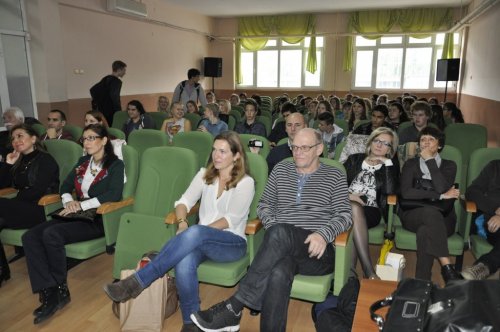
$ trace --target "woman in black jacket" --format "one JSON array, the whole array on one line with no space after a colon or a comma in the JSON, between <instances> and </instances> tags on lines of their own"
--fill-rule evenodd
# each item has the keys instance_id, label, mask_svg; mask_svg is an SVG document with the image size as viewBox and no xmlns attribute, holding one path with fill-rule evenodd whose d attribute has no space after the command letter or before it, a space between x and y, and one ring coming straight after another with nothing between
<instances>
[{"instance_id":1,"label":"woman in black jacket","mask_svg":"<svg viewBox=\"0 0 500 332\"><path fill-rule=\"evenodd\" d=\"M91 221L75 220L69 221L53 220L46 222L31 229L22 236L22 241L25 252L31 286L34 293L39 293L42 305L34 311L35 319L33 324L39 324L47 319L70 302L70 295L66 281L67 273L65 244L91 240L104 236L104 230L101 217L98 215ZM114 154L107 129L98 123L85 127L82 136L83 146L87 155L81 157L62 184L60 192L64 208L58 215L65 216L81 211L96 209L106 202L112 202L121 200L124 183L124 163ZM71 195L75 191L76 199Z\"/></svg>"},{"instance_id":2,"label":"woman in black jacket","mask_svg":"<svg viewBox=\"0 0 500 332\"><path fill-rule=\"evenodd\" d=\"M51 155L46 152L36 132L29 126L23 124L12 127L11 132L11 140L14 151L8 154L5 161L0 163L0 188L12 187L19 190L14 198L0 198L0 232L3 228L18 229L24 229L31 228L45 221L44 208L38 205L39 199L46 194L57 193L59 186L59 171L57 163ZM10 271L1 242L0 244L0 287L2 282L10 278Z\"/></svg>"},{"instance_id":3,"label":"woman in black jacket","mask_svg":"<svg viewBox=\"0 0 500 332\"><path fill-rule=\"evenodd\" d=\"M399 163L395 155L398 144L398 137L394 131L385 127L379 127L372 132L368 139L365 153L354 154L348 157L344 165L346 169L349 188L349 196L351 203L353 215L353 235L355 247L353 251L352 267L355 267L358 254L361 261L363 270L365 276L372 279L377 278L369 253L368 242L368 229L378 225L382 216L387 219L388 210L387 205L387 195L396 193L399 177Z\"/></svg>"}]
</instances>

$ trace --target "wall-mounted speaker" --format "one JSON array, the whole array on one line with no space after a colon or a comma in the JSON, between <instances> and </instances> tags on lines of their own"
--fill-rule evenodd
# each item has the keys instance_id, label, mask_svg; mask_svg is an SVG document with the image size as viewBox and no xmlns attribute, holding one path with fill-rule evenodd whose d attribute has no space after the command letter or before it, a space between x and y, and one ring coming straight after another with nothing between
<instances>
[{"instance_id":1,"label":"wall-mounted speaker","mask_svg":"<svg viewBox=\"0 0 500 332\"><path fill-rule=\"evenodd\" d=\"M222 58L210 57L205 57L204 60L204 76L209 77L222 77Z\"/></svg>"},{"instance_id":2,"label":"wall-mounted speaker","mask_svg":"<svg viewBox=\"0 0 500 332\"><path fill-rule=\"evenodd\" d=\"M442 59L438 60L437 65L436 77L436 81L458 81L459 76L460 62L459 57L454 59Z\"/></svg>"}]
</instances>

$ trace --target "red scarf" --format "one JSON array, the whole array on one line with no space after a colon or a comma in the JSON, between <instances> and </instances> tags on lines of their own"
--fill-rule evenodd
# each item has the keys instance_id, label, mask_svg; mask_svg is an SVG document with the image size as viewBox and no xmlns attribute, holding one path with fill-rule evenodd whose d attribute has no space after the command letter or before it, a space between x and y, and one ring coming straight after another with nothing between
<instances>
[{"instance_id":1,"label":"red scarf","mask_svg":"<svg viewBox=\"0 0 500 332\"><path fill-rule=\"evenodd\" d=\"M78 201L82 201L84 200L84 196L81 188L82 186L83 179L88 168L90 164L90 159L77 166L75 170L76 175L74 180L74 184L77 197ZM90 187L91 187L103 179L108 175L108 171L107 168L103 168L97 175L92 182Z\"/></svg>"}]
</instances>

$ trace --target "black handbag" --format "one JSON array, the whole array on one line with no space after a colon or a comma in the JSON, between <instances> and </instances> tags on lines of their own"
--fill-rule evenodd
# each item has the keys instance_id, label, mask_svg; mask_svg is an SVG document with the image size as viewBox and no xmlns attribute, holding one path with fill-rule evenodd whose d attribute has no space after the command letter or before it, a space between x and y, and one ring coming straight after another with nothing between
<instances>
[{"instance_id":1,"label":"black handbag","mask_svg":"<svg viewBox=\"0 0 500 332\"><path fill-rule=\"evenodd\" d=\"M500 282L495 280L467 280L453 281L443 288L433 285L430 281L415 279L404 279L399 284L395 292L390 296L373 304L370 308L371 319L377 323L380 331L388 332L411 331L429 332L446 331L462 332L477 331L500 331ZM375 312L384 306L390 306L386 320Z\"/></svg>"},{"instance_id":2,"label":"black handbag","mask_svg":"<svg viewBox=\"0 0 500 332\"><path fill-rule=\"evenodd\" d=\"M455 199L445 199L441 200L437 199L408 199L400 198L399 203L400 208L404 211L410 210L423 207L430 207L438 210L445 216L449 214L452 210L454 206ZM434 191L432 180L428 179L419 178L414 180L414 188L417 189L429 191Z\"/></svg>"},{"instance_id":3,"label":"black handbag","mask_svg":"<svg viewBox=\"0 0 500 332\"><path fill-rule=\"evenodd\" d=\"M56 220L72 222L70 221L80 221L91 222L95 221L97 214L97 208L89 209L84 211L82 210L72 213L63 216L59 214L65 208L62 208L57 210L50 214L51 218Z\"/></svg>"}]
</instances>

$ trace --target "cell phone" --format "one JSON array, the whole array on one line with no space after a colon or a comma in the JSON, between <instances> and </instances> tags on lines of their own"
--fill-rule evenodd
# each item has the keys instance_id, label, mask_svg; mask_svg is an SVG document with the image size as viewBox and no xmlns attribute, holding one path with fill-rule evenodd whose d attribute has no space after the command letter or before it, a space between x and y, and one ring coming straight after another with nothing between
<instances>
[{"instance_id":1,"label":"cell phone","mask_svg":"<svg viewBox=\"0 0 500 332\"><path fill-rule=\"evenodd\" d=\"M454 187L455 189L459 189L459 183L454 183Z\"/></svg>"},{"instance_id":2,"label":"cell phone","mask_svg":"<svg viewBox=\"0 0 500 332\"><path fill-rule=\"evenodd\" d=\"M360 199L364 202L365 205L367 202L367 196L366 195L362 195L361 197L360 195Z\"/></svg>"},{"instance_id":3,"label":"cell phone","mask_svg":"<svg viewBox=\"0 0 500 332\"><path fill-rule=\"evenodd\" d=\"M262 148L263 146L263 141L255 139L251 139L253 140L249 140L248 147L255 147Z\"/></svg>"}]
</instances>

